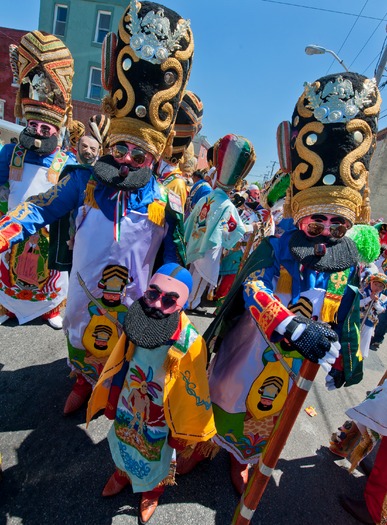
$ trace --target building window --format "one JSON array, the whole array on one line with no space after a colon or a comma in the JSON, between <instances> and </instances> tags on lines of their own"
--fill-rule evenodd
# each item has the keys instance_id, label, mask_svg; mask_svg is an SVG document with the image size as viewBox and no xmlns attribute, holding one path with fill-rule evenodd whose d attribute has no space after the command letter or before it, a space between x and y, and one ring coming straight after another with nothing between
<instances>
[{"instance_id":1,"label":"building window","mask_svg":"<svg viewBox=\"0 0 387 525\"><path fill-rule=\"evenodd\" d=\"M101 98L102 85L101 82L101 69L95 67L91 67L90 70L89 80L88 93L88 98L99 101Z\"/></svg>"},{"instance_id":2,"label":"building window","mask_svg":"<svg viewBox=\"0 0 387 525\"><path fill-rule=\"evenodd\" d=\"M5 101L4 99L0 99L0 119L4 119L4 111Z\"/></svg>"},{"instance_id":3,"label":"building window","mask_svg":"<svg viewBox=\"0 0 387 525\"><path fill-rule=\"evenodd\" d=\"M95 36L94 41L98 43L102 43L106 35L110 30L111 16L111 12L102 11L98 11L98 15L97 20Z\"/></svg>"},{"instance_id":4,"label":"building window","mask_svg":"<svg viewBox=\"0 0 387 525\"><path fill-rule=\"evenodd\" d=\"M55 5L54 20L53 29L53 33L58 36L64 37L65 35L66 24L67 20L68 6L64 5L57 4Z\"/></svg>"}]
</instances>

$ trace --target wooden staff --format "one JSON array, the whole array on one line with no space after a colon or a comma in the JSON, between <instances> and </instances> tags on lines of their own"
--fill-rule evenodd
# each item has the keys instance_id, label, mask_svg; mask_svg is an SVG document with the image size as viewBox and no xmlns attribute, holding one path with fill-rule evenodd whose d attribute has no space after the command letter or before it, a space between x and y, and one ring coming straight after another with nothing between
<instances>
[{"instance_id":1,"label":"wooden staff","mask_svg":"<svg viewBox=\"0 0 387 525\"><path fill-rule=\"evenodd\" d=\"M375 303L375 299L372 299L368 306L363 318L361 325L360 330L361 331L363 327L364 326L370 312Z\"/></svg>"},{"instance_id":2,"label":"wooden staff","mask_svg":"<svg viewBox=\"0 0 387 525\"><path fill-rule=\"evenodd\" d=\"M258 230L258 226L255 222L253 225L253 231L251 232L244 251L238 268L237 275L239 274L239 273L243 267L249 255L255 239L256 234Z\"/></svg>"},{"instance_id":3,"label":"wooden staff","mask_svg":"<svg viewBox=\"0 0 387 525\"><path fill-rule=\"evenodd\" d=\"M319 369L319 365L305 359L302 365L297 379L293 384L277 422L271 433L268 442L252 475L237 507L233 518L232 525L245 525L249 524L260 501L269 480L274 469L304 401L311 387Z\"/></svg>"}]
</instances>

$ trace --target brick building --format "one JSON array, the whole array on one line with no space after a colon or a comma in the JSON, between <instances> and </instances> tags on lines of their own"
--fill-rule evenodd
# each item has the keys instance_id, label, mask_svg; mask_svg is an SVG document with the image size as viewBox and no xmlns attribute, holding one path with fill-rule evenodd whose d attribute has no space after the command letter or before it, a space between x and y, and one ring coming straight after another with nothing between
<instances>
[{"instance_id":1,"label":"brick building","mask_svg":"<svg viewBox=\"0 0 387 525\"><path fill-rule=\"evenodd\" d=\"M0 118L11 122L15 122L17 121L14 115L14 108L17 90L18 89L16 85L12 85L12 73L9 60L9 45L12 44L18 45L22 36L29 31L0 27L0 63L2 66L0 69Z\"/></svg>"}]
</instances>

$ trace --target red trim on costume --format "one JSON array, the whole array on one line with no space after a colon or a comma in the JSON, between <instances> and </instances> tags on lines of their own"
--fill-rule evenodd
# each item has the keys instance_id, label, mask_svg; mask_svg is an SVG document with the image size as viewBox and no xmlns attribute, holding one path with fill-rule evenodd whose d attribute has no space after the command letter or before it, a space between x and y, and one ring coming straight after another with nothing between
<instances>
[{"instance_id":1,"label":"red trim on costume","mask_svg":"<svg viewBox=\"0 0 387 525\"><path fill-rule=\"evenodd\" d=\"M180 315L179 318L179 323L177 328L175 332L171 337L170 339L174 341L176 341L179 339L181 331L182 331L182 319Z\"/></svg>"},{"instance_id":2,"label":"red trim on costume","mask_svg":"<svg viewBox=\"0 0 387 525\"><path fill-rule=\"evenodd\" d=\"M59 305L47 312L41 316L42 319L47 320L55 317L59 315L60 315L60 305Z\"/></svg>"},{"instance_id":3,"label":"red trim on costume","mask_svg":"<svg viewBox=\"0 0 387 525\"><path fill-rule=\"evenodd\" d=\"M274 301L266 292L255 292L254 297L263 309L259 310L256 306L252 305L249 308L251 314L269 339L271 339L272 334L276 327L292 313L278 301Z\"/></svg>"},{"instance_id":4,"label":"red trim on costume","mask_svg":"<svg viewBox=\"0 0 387 525\"><path fill-rule=\"evenodd\" d=\"M9 222L11 223L2 227L0 235L0 242L8 242L8 243L7 249L10 245L9 241L16 236L21 233L22 229L20 224L13 222ZM12 220L10 216L6 215L0 220L0 225ZM4 248L2 244L0 244L0 248Z\"/></svg>"},{"instance_id":5,"label":"red trim on costume","mask_svg":"<svg viewBox=\"0 0 387 525\"><path fill-rule=\"evenodd\" d=\"M383 505L387 497L387 436L383 436L375 459L374 464L366 485L364 494L367 507L372 518L375 523L381 523L382 519L387 519L386 508L383 509Z\"/></svg>"},{"instance_id":6,"label":"red trim on costume","mask_svg":"<svg viewBox=\"0 0 387 525\"><path fill-rule=\"evenodd\" d=\"M0 253L1 253L7 250L10 246L9 242L0 234Z\"/></svg>"}]
</instances>

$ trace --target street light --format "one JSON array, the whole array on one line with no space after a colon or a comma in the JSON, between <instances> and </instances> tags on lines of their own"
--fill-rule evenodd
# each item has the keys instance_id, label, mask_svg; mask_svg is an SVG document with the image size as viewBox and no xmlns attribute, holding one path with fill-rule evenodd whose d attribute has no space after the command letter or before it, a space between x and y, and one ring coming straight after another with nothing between
<instances>
[{"instance_id":1,"label":"street light","mask_svg":"<svg viewBox=\"0 0 387 525\"><path fill-rule=\"evenodd\" d=\"M349 71L348 69L338 55L331 50L325 48L321 46L315 45L308 45L305 49L305 53L309 55L319 54L330 53L342 66L348 73Z\"/></svg>"}]
</instances>

